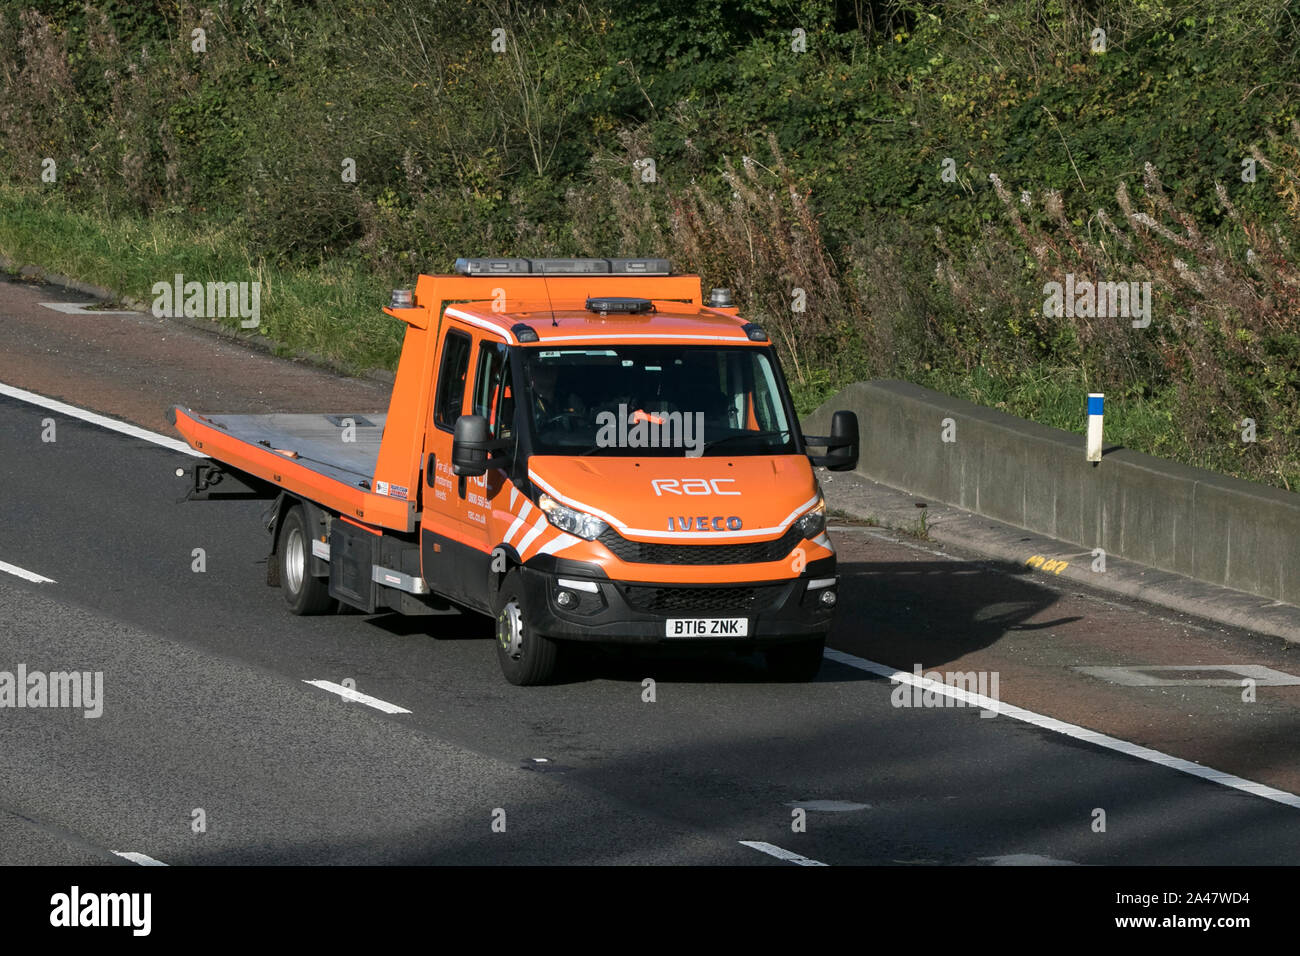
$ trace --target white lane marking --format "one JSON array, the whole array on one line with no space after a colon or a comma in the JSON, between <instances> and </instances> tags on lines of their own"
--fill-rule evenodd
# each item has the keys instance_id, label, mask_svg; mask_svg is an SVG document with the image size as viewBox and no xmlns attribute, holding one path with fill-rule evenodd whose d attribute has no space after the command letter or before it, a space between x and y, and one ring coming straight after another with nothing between
<instances>
[{"instance_id":1,"label":"white lane marking","mask_svg":"<svg viewBox=\"0 0 1300 956\"><path fill-rule=\"evenodd\" d=\"M117 315L140 314L131 310L115 310L93 309L94 303L73 303L51 302L40 302L39 305L48 309L66 314L85 315L93 316L98 315Z\"/></svg>"},{"instance_id":2,"label":"white lane marking","mask_svg":"<svg viewBox=\"0 0 1300 956\"><path fill-rule=\"evenodd\" d=\"M350 701L362 703L389 714L405 714L412 712L406 709L333 682L322 680L304 680L305 683L336 694Z\"/></svg>"},{"instance_id":3,"label":"white lane marking","mask_svg":"<svg viewBox=\"0 0 1300 956\"><path fill-rule=\"evenodd\" d=\"M140 866L167 866L169 865L152 858L144 854L133 852L111 851L113 854L128 860Z\"/></svg>"},{"instance_id":4,"label":"white lane marking","mask_svg":"<svg viewBox=\"0 0 1300 956\"><path fill-rule=\"evenodd\" d=\"M34 583L57 583L52 579L11 564L6 562L0 561L0 571L14 575L18 577Z\"/></svg>"},{"instance_id":5,"label":"white lane marking","mask_svg":"<svg viewBox=\"0 0 1300 956\"><path fill-rule=\"evenodd\" d=\"M1283 791L1190 761L1037 713L959 688L937 683L897 669L827 647L823 654L827 659L884 677L893 682L905 683L965 702L969 705L978 707L1092 744L1276 802L1300 810L1300 796Z\"/></svg>"},{"instance_id":6,"label":"white lane marking","mask_svg":"<svg viewBox=\"0 0 1300 956\"><path fill-rule=\"evenodd\" d=\"M782 860L804 866L827 866L827 864L814 860L765 842L759 841L737 841L742 845L755 849Z\"/></svg>"},{"instance_id":7,"label":"white lane marking","mask_svg":"<svg viewBox=\"0 0 1300 956\"><path fill-rule=\"evenodd\" d=\"M0 383L0 394L114 431L196 457L207 457L184 442L140 427L116 420L22 389Z\"/></svg>"},{"instance_id":8,"label":"white lane marking","mask_svg":"<svg viewBox=\"0 0 1300 956\"><path fill-rule=\"evenodd\" d=\"M807 810L823 812L850 812L870 808L869 804L847 801L824 799L788 802L786 806Z\"/></svg>"}]
</instances>

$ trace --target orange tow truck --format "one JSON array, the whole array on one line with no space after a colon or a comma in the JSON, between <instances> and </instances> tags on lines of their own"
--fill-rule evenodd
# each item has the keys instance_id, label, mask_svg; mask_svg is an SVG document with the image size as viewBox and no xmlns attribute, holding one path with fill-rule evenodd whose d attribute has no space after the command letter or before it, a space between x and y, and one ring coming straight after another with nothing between
<instances>
[{"instance_id":1,"label":"orange tow truck","mask_svg":"<svg viewBox=\"0 0 1300 956\"><path fill-rule=\"evenodd\" d=\"M774 348L762 328L739 317L727 290L715 289L705 303L698 275L675 275L663 259L460 259L453 275L420 275L414 290L397 290L386 313L407 325L387 414L202 414L176 405L168 417L187 442L206 457L194 466L191 499L264 498L271 500L269 578L295 614L326 614L340 602L368 613L436 614L464 608L496 619L496 655L507 680L520 686L546 683L570 641L647 645L687 644L724 651L763 652L770 672L780 680L811 680L817 672L837 599L836 555L826 532L826 507L812 466L852 470L858 457L858 423L852 412L836 412L827 437L802 436ZM825 447L826 455L809 455L809 444Z\"/></svg>"}]
</instances>

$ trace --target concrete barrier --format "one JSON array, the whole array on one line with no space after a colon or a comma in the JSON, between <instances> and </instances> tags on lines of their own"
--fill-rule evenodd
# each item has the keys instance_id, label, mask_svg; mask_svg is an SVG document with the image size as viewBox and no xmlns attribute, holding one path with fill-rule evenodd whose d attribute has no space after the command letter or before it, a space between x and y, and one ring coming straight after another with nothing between
<instances>
[{"instance_id":1,"label":"concrete barrier","mask_svg":"<svg viewBox=\"0 0 1300 956\"><path fill-rule=\"evenodd\" d=\"M828 434L832 411L843 408L857 413L862 437L859 473L878 482L1087 548L1287 603L1300 604L1300 495L1162 460L1123 448L1108 445L1099 464L1085 461L1085 436L1050 428L901 381L873 381L849 386L801 422L807 434ZM943 442L944 420L951 419L953 442Z\"/></svg>"}]
</instances>

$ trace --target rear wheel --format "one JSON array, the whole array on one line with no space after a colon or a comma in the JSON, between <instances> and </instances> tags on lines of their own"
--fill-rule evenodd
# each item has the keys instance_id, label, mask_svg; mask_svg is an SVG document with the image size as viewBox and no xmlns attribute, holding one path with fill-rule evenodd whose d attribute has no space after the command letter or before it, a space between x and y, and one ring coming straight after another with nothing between
<instances>
[{"instance_id":1,"label":"rear wheel","mask_svg":"<svg viewBox=\"0 0 1300 956\"><path fill-rule=\"evenodd\" d=\"M297 504L287 511L281 530L278 552L281 589L291 612L297 615L318 615L335 609L335 600L329 595L327 579L314 577L310 573L310 543L312 539L303 508Z\"/></svg>"},{"instance_id":2,"label":"rear wheel","mask_svg":"<svg viewBox=\"0 0 1300 956\"><path fill-rule=\"evenodd\" d=\"M810 640L778 645L766 649L764 653L769 674L777 680L785 682L808 682L814 680L820 669L823 658L825 639L824 635Z\"/></svg>"},{"instance_id":3,"label":"rear wheel","mask_svg":"<svg viewBox=\"0 0 1300 956\"><path fill-rule=\"evenodd\" d=\"M559 656L559 648L556 642L532 631L527 624L522 584L517 573L510 575L500 589L495 604L495 640L498 662L507 681L516 686L533 686L547 683L554 677Z\"/></svg>"}]
</instances>

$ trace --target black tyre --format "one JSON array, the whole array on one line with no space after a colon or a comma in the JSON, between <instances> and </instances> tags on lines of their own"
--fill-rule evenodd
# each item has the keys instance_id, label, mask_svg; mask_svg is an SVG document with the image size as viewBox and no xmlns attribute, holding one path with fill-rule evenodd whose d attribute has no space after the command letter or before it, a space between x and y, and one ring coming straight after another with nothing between
<instances>
[{"instance_id":1,"label":"black tyre","mask_svg":"<svg viewBox=\"0 0 1300 956\"><path fill-rule=\"evenodd\" d=\"M517 573L512 573L499 590L495 604L495 640L497 657L503 674L508 682L517 686L533 686L548 683L554 676L559 658L559 646L556 642L542 635L533 633L527 625L523 589Z\"/></svg>"},{"instance_id":2,"label":"black tyre","mask_svg":"<svg viewBox=\"0 0 1300 956\"><path fill-rule=\"evenodd\" d=\"M774 679L784 682L808 682L814 680L819 672L823 658L825 639L823 635L810 640L772 646L764 651L768 672Z\"/></svg>"},{"instance_id":3,"label":"black tyre","mask_svg":"<svg viewBox=\"0 0 1300 956\"><path fill-rule=\"evenodd\" d=\"M299 615L317 615L335 610L336 602L328 593L328 579L313 577L310 573L311 543L312 537L302 506L295 505L286 512L280 532L278 555L282 593L292 613Z\"/></svg>"}]
</instances>

